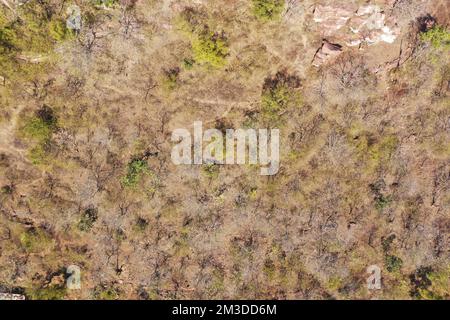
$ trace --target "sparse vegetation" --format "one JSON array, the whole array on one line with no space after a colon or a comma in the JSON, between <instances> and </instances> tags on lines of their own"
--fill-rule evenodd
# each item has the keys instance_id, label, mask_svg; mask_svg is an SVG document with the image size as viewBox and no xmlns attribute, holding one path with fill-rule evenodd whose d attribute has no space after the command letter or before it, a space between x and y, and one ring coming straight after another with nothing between
<instances>
[{"instance_id":1,"label":"sparse vegetation","mask_svg":"<svg viewBox=\"0 0 450 320\"><path fill-rule=\"evenodd\" d=\"M194 58L195 61L200 64L207 64L213 67L219 68L224 66L226 63L226 58L228 55L227 39L224 33L212 32L206 29L198 35L192 42L192 46Z\"/></svg>"},{"instance_id":2,"label":"sparse vegetation","mask_svg":"<svg viewBox=\"0 0 450 320\"><path fill-rule=\"evenodd\" d=\"M444 1L398 1L394 7L382 1L280 1L276 0L186 1L16 1L0 1L0 292L19 292L31 299L343 299L450 299L448 240L450 201L449 87L448 18L436 3ZM261 165L224 165L205 161L200 165L175 165L171 159L173 130L184 128L190 133L191 144L199 140L191 123L202 120L204 130L215 129L224 134L230 129L280 129L280 167L276 175L260 176ZM368 267L374 265L381 269L381 290L367 289ZM67 290L69 265L80 267L81 290ZM72 4L80 7L82 29L75 31L66 28ZM224 156L231 153L224 138ZM191 147L180 150L193 157Z\"/></svg>"},{"instance_id":3,"label":"sparse vegetation","mask_svg":"<svg viewBox=\"0 0 450 320\"><path fill-rule=\"evenodd\" d=\"M84 231L89 232L92 228L98 217L98 213L96 209L92 207L90 207L85 210L84 211L78 224L78 228L82 231Z\"/></svg>"},{"instance_id":4,"label":"sparse vegetation","mask_svg":"<svg viewBox=\"0 0 450 320\"><path fill-rule=\"evenodd\" d=\"M385 258L385 264L387 271L392 272L396 272L400 271L401 267L402 267L403 263L402 259L394 255L387 255Z\"/></svg>"},{"instance_id":5,"label":"sparse vegetation","mask_svg":"<svg viewBox=\"0 0 450 320\"><path fill-rule=\"evenodd\" d=\"M422 41L428 42L432 44L434 48L445 48L450 49L450 32L445 29L444 27L440 26L436 26L425 32L421 33L421 37Z\"/></svg>"},{"instance_id":6,"label":"sparse vegetation","mask_svg":"<svg viewBox=\"0 0 450 320\"><path fill-rule=\"evenodd\" d=\"M285 2L284 0L252 0L254 14L260 19L264 21L273 20L278 19L283 11Z\"/></svg>"},{"instance_id":7,"label":"sparse vegetation","mask_svg":"<svg viewBox=\"0 0 450 320\"><path fill-rule=\"evenodd\" d=\"M123 186L133 188L135 188L138 184L144 174L148 174L150 172L146 161L141 159L133 159L128 165L126 174L122 179L121 183L122 181Z\"/></svg>"},{"instance_id":8,"label":"sparse vegetation","mask_svg":"<svg viewBox=\"0 0 450 320\"><path fill-rule=\"evenodd\" d=\"M265 116L274 121L280 118L282 114L288 107L293 106L298 107L301 102L299 94L297 90L300 86L300 79L294 75L290 75L285 72L280 71L273 77L266 78L263 86L262 99L262 110Z\"/></svg>"}]
</instances>

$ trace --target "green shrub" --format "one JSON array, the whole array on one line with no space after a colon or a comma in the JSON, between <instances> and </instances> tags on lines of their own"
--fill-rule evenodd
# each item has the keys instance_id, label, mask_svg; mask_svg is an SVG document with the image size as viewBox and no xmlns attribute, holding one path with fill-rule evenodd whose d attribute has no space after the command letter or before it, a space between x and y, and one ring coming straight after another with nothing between
<instances>
[{"instance_id":1,"label":"green shrub","mask_svg":"<svg viewBox=\"0 0 450 320\"><path fill-rule=\"evenodd\" d=\"M66 294L66 288L62 285L54 285L49 287L26 289L25 293L28 299L35 300L63 300Z\"/></svg>"},{"instance_id":2,"label":"green shrub","mask_svg":"<svg viewBox=\"0 0 450 320\"><path fill-rule=\"evenodd\" d=\"M32 0L21 6L16 7L17 12L13 15L8 15L0 10L0 75L9 79L18 79L31 78L43 72L47 72L51 62L49 58L53 52L54 47L57 42L70 38L73 34L72 30L67 29L62 16L59 16L49 4L45 1L38 1ZM27 59L18 59L19 56L39 59L40 63L32 63L27 61Z\"/></svg>"},{"instance_id":3,"label":"green shrub","mask_svg":"<svg viewBox=\"0 0 450 320\"><path fill-rule=\"evenodd\" d=\"M278 19L283 11L285 2L284 0L252 0L253 6L253 11L257 18L264 21Z\"/></svg>"},{"instance_id":4,"label":"green shrub","mask_svg":"<svg viewBox=\"0 0 450 320\"><path fill-rule=\"evenodd\" d=\"M57 119L52 109L49 106L45 105L37 111L33 117L28 118L23 128L24 134L29 137L41 142L50 139L52 132L56 129L57 125Z\"/></svg>"},{"instance_id":5,"label":"green shrub","mask_svg":"<svg viewBox=\"0 0 450 320\"><path fill-rule=\"evenodd\" d=\"M42 144L38 144L29 150L28 155L28 157L34 165L37 165L46 164L48 159L47 158L47 152L46 148L49 146L47 144L41 143Z\"/></svg>"},{"instance_id":6,"label":"green shrub","mask_svg":"<svg viewBox=\"0 0 450 320\"><path fill-rule=\"evenodd\" d=\"M398 138L394 135L390 135L382 138L380 142L369 147L369 153L374 164L378 165L382 161L388 161L397 147L398 143Z\"/></svg>"},{"instance_id":7,"label":"green shrub","mask_svg":"<svg viewBox=\"0 0 450 320\"><path fill-rule=\"evenodd\" d=\"M44 250L52 245L52 240L49 236L44 230L36 228L31 228L21 234L19 239L21 245L25 251L30 252L40 252Z\"/></svg>"},{"instance_id":8,"label":"green shrub","mask_svg":"<svg viewBox=\"0 0 450 320\"><path fill-rule=\"evenodd\" d=\"M205 29L202 33L194 37L192 41L192 46L194 58L195 61L200 64L207 64L213 67L219 68L225 65L229 50L226 37L225 37L224 33L211 32Z\"/></svg>"},{"instance_id":9,"label":"green shrub","mask_svg":"<svg viewBox=\"0 0 450 320\"><path fill-rule=\"evenodd\" d=\"M392 198L389 196L386 197L382 195L381 195L375 199L375 208L379 211L381 212L385 208L392 202Z\"/></svg>"},{"instance_id":10,"label":"green shrub","mask_svg":"<svg viewBox=\"0 0 450 320\"><path fill-rule=\"evenodd\" d=\"M127 173L122 179L122 185L126 187L130 187L132 188L136 187L141 178L143 174L148 174L149 170L148 165L146 161L141 159L134 159L128 164Z\"/></svg>"},{"instance_id":11,"label":"green shrub","mask_svg":"<svg viewBox=\"0 0 450 320\"><path fill-rule=\"evenodd\" d=\"M168 90L172 90L176 88L178 80L178 77L180 73L180 68L176 67L174 68L173 68L164 72L165 77L164 78L163 83L164 87L168 89Z\"/></svg>"},{"instance_id":12,"label":"green shrub","mask_svg":"<svg viewBox=\"0 0 450 320\"><path fill-rule=\"evenodd\" d=\"M387 271L391 272L395 272L400 271L401 267L402 267L403 263L402 259L396 256L392 255L387 255L385 258L385 264Z\"/></svg>"},{"instance_id":13,"label":"green shrub","mask_svg":"<svg viewBox=\"0 0 450 320\"><path fill-rule=\"evenodd\" d=\"M53 129L50 125L41 119L36 117L33 117L27 121L23 130L24 132L27 136L40 142L48 140L51 136Z\"/></svg>"},{"instance_id":14,"label":"green shrub","mask_svg":"<svg viewBox=\"0 0 450 320\"><path fill-rule=\"evenodd\" d=\"M50 149L50 141L53 133L57 128L57 119L52 109L45 105L36 112L34 116L25 120L25 123L21 129L21 135L32 140L38 144L31 148L28 155L31 161L35 164L43 164L47 155L47 151Z\"/></svg>"},{"instance_id":15,"label":"green shrub","mask_svg":"<svg viewBox=\"0 0 450 320\"><path fill-rule=\"evenodd\" d=\"M264 115L272 121L277 120L282 112L286 110L291 105L301 103L300 95L296 89L300 87L300 80L296 76L290 75L285 72L278 72L275 76L266 78L263 86L262 97L262 110Z\"/></svg>"},{"instance_id":16,"label":"green shrub","mask_svg":"<svg viewBox=\"0 0 450 320\"><path fill-rule=\"evenodd\" d=\"M450 32L448 32L444 27L438 26L436 26L431 29L427 31L420 34L420 37L422 41L431 43L433 47L438 48L442 47L449 48L450 48Z\"/></svg>"},{"instance_id":17,"label":"green shrub","mask_svg":"<svg viewBox=\"0 0 450 320\"><path fill-rule=\"evenodd\" d=\"M186 70L188 70L192 69L195 63L195 61L193 59L189 58L185 58L183 61L183 65Z\"/></svg>"},{"instance_id":18,"label":"green shrub","mask_svg":"<svg viewBox=\"0 0 450 320\"><path fill-rule=\"evenodd\" d=\"M97 300L115 300L119 299L120 293L119 289L118 289L113 286L107 286L101 285L94 289L94 298Z\"/></svg>"},{"instance_id":19,"label":"green shrub","mask_svg":"<svg viewBox=\"0 0 450 320\"><path fill-rule=\"evenodd\" d=\"M90 207L84 211L82 216L78 224L78 229L82 231L86 231L87 232L91 230L98 217L98 213L96 208Z\"/></svg>"},{"instance_id":20,"label":"green shrub","mask_svg":"<svg viewBox=\"0 0 450 320\"><path fill-rule=\"evenodd\" d=\"M73 30L67 28L66 24L63 20L59 19L51 20L48 26L50 35L55 41L59 42L70 38L74 36L75 34Z\"/></svg>"},{"instance_id":21,"label":"green shrub","mask_svg":"<svg viewBox=\"0 0 450 320\"><path fill-rule=\"evenodd\" d=\"M391 246L396 237L396 236L392 234L386 238L383 237L381 242L382 244L383 251L386 253L390 251Z\"/></svg>"},{"instance_id":22,"label":"green shrub","mask_svg":"<svg viewBox=\"0 0 450 320\"><path fill-rule=\"evenodd\" d=\"M0 194L12 195L10 194L12 194L14 190L14 186L10 185L5 185L0 188Z\"/></svg>"},{"instance_id":23,"label":"green shrub","mask_svg":"<svg viewBox=\"0 0 450 320\"><path fill-rule=\"evenodd\" d=\"M95 1L96 5L100 6L102 5L109 8L112 7L118 3L118 0L97 0Z\"/></svg>"}]
</instances>

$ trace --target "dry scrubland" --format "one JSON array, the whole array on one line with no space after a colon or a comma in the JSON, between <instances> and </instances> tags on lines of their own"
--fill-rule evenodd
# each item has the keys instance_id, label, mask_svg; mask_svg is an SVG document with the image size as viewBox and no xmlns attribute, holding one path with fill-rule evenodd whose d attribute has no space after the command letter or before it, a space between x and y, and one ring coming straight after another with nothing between
<instances>
[{"instance_id":1,"label":"dry scrubland","mask_svg":"<svg viewBox=\"0 0 450 320\"><path fill-rule=\"evenodd\" d=\"M314 20L315 5L358 6L369 1L251 0L172 1L168 0L78 1L31 0L19 5L13 0L0 1L0 292L24 293L29 299L212 299L219 298L336 299L384 298L391 299L450 299L450 193L449 10L447 1L429 0L374 1L395 24L399 34L393 43L362 44L354 47L345 46L339 34L327 35L325 26ZM281 171L273 177L261 177L257 166L174 166L170 159L172 129L192 126L193 120L202 120L207 128L281 128ZM79 35L65 27L66 9L71 3L80 6L84 25ZM343 46L337 54L316 67L311 64L324 39ZM65 270L71 263L81 267L82 290L67 290L64 285ZM376 264L382 269L382 290L368 291L366 267Z\"/></svg>"}]
</instances>

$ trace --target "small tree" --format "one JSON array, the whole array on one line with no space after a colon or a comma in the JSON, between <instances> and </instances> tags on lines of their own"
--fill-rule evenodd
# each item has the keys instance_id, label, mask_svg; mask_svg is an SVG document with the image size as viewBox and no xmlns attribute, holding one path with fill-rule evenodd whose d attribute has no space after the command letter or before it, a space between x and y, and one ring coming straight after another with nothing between
<instances>
[{"instance_id":1,"label":"small tree","mask_svg":"<svg viewBox=\"0 0 450 320\"><path fill-rule=\"evenodd\" d=\"M279 18L284 9L285 1L283 0L253 0L253 11L257 18L263 21L275 20Z\"/></svg>"}]
</instances>

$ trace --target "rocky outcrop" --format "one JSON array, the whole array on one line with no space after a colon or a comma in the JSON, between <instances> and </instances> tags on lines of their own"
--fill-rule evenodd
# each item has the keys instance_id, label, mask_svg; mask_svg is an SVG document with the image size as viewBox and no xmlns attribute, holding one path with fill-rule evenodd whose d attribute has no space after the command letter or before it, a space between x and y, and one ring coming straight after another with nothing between
<instances>
[{"instance_id":1,"label":"rocky outcrop","mask_svg":"<svg viewBox=\"0 0 450 320\"><path fill-rule=\"evenodd\" d=\"M317 67L327 62L328 62L339 55L342 51L342 46L338 44L334 44L329 42L325 39L321 47L316 53L313 60L312 64Z\"/></svg>"},{"instance_id":2,"label":"rocky outcrop","mask_svg":"<svg viewBox=\"0 0 450 320\"><path fill-rule=\"evenodd\" d=\"M320 30L325 38L332 37L337 38L348 46L357 46L365 43L372 45L380 42L393 43L397 37L400 31L395 22L391 19L387 19L386 15L380 7L376 5L368 5L357 7L349 4L344 6L322 5L315 6L313 20L320 25Z\"/></svg>"},{"instance_id":3,"label":"rocky outcrop","mask_svg":"<svg viewBox=\"0 0 450 320\"><path fill-rule=\"evenodd\" d=\"M328 6L319 5L315 7L314 14L314 21L319 24L325 36L329 36L333 34L339 30L346 25L349 19L353 16L353 12L351 11L351 7L348 6L343 8L342 7Z\"/></svg>"},{"instance_id":4,"label":"rocky outcrop","mask_svg":"<svg viewBox=\"0 0 450 320\"><path fill-rule=\"evenodd\" d=\"M0 300L25 300L25 296L20 294L1 293L0 293Z\"/></svg>"}]
</instances>

